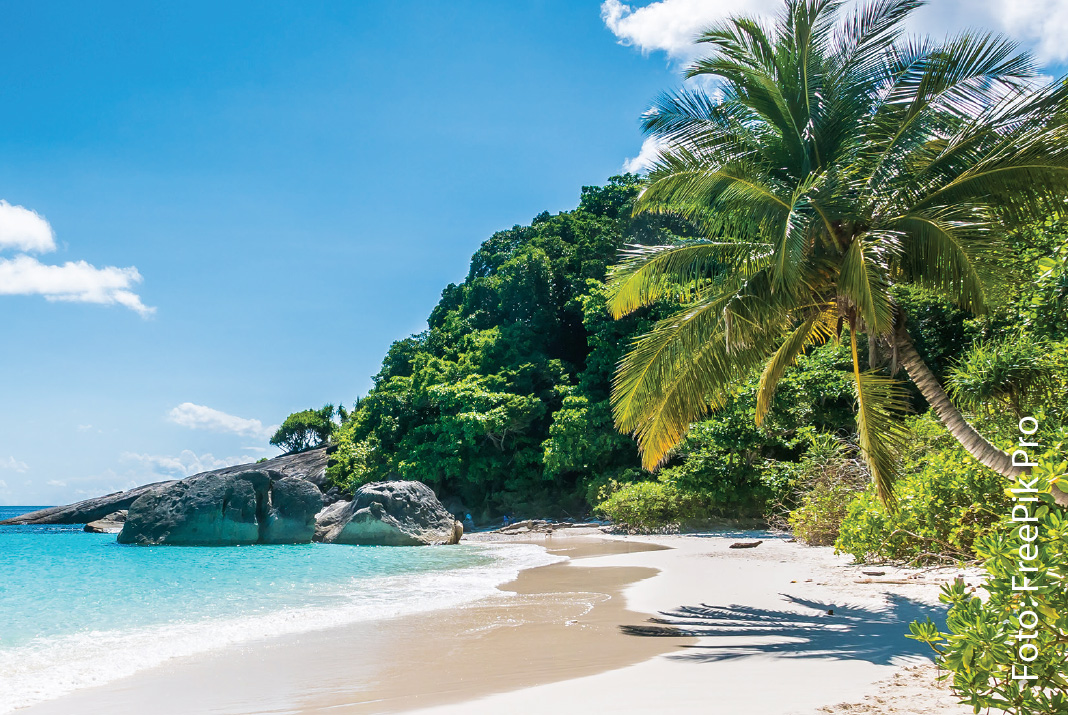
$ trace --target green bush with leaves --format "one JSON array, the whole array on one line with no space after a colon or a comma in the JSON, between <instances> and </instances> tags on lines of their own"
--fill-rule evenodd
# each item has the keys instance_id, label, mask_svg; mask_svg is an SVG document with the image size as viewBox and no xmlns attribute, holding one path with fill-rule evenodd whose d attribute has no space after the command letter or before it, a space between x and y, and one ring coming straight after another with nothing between
<instances>
[{"instance_id":1,"label":"green bush with leaves","mask_svg":"<svg viewBox=\"0 0 1068 715\"><path fill-rule=\"evenodd\" d=\"M334 417L337 412L332 404L328 404L318 410L310 409L290 414L270 439L269 443L282 449L287 453L294 453L325 445L330 439L337 427Z\"/></svg>"},{"instance_id":2,"label":"green bush with leaves","mask_svg":"<svg viewBox=\"0 0 1068 715\"><path fill-rule=\"evenodd\" d=\"M950 607L947 617L947 632L941 632L932 621L911 623L911 638L930 644L936 651L938 664L951 679L953 691L978 714L993 707L1010 715L1068 714L1068 571L1068 513L1055 503L1048 485L1059 478L1062 488L1068 488L1068 480L1062 479L1068 467L1065 462L1042 461L1028 478L1039 478L1040 501L1026 503L1026 517L1036 521L1004 521L997 532L984 535L977 541L977 550L984 562L988 577L984 587L988 595L985 599L967 591L961 580L943 587L940 599ZM1021 565L1034 571L1022 571Z\"/></svg>"},{"instance_id":3,"label":"green bush with leaves","mask_svg":"<svg viewBox=\"0 0 1068 715\"><path fill-rule=\"evenodd\" d=\"M905 474L894 487L898 502L896 511L888 510L878 499L874 489L868 488L850 503L835 546L838 551L851 554L859 563L890 560L923 563L948 559L973 560L975 540L995 528L1008 502L1004 492L1006 478L975 462L928 413L909 420L909 447L904 458Z\"/></svg>"},{"instance_id":4,"label":"green bush with leaves","mask_svg":"<svg viewBox=\"0 0 1068 715\"><path fill-rule=\"evenodd\" d=\"M1017 333L989 341L980 341L973 344L950 371L947 380L948 391L958 406L973 413L1008 409L1019 419L1032 412L1034 407L1051 402L1057 383L1057 377L1061 368L1057 354L1049 342L1037 339L1026 333Z\"/></svg>"},{"instance_id":5,"label":"green bush with leaves","mask_svg":"<svg viewBox=\"0 0 1068 715\"><path fill-rule=\"evenodd\" d=\"M859 456L855 445L831 434L813 434L811 444L799 463L794 468L795 477L794 490L800 495L799 504L787 517L788 526L798 540L813 545L833 545L837 539L850 502L870 484L870 474Z\"/></svg>"},{"instance_id":6,"label":"green bush with leaves","mask_svg":"<svg viewBox=\"0 0 1068 715\"><path fill-rule=\"evenodd\" d=\"M674 525L682 525L688 521L704 519L710 515L706 499L697 493L682 491L669 481L657 480L618 485L599 502L596 511L621 527L638 532L648 532Z\"/></svg>"}]
</instances>

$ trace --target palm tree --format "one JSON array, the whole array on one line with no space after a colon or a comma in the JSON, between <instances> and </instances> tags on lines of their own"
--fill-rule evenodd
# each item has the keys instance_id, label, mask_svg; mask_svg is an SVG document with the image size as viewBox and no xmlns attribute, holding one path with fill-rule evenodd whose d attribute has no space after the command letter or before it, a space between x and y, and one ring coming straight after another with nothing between
<instances>
[{"instance_id":1,"label":"palm tree","mask_svg":"<svg viewBox=\"0 0 1068 715\"><path fill-rule=\"evenodd\" d=\"M902 21L922 3L915 0L875 0L846 14L837 0L789 0L772 27L752 18L734 18L710 28L699 37L713 52L688 69L688 77L713 78L711 82L662 95L644 118L644 129L658 139L661 150L635 211L679 214L701 225L705 239L674 246L632 247L612 273L610 310L616 318L663 299L679 300L683 308L642 337L620 363L611 398L618 428L636 434L646 469L656 469L699 416L724 404L734 384L762 368L756 407L756 422L763 420L784 369L809 347L840 336L848 328L852 350L859 443L882 501L891 506L908 397L895 375L902 366L946 427L978 461L1007 476L1018 472L1011 459L967 423L918 354L890 290L903 282L923 286L974 312L982 312L1002 248L1004 226L1062 206L1068 191L1068 132L1060 119L1068 92L1062 83L1039 87L1035 63L1006 38L968 33L939 42L901 37ZM861 333L868 338L870 365L862 370L856 346Z\"/></svg>"}]
</instances>

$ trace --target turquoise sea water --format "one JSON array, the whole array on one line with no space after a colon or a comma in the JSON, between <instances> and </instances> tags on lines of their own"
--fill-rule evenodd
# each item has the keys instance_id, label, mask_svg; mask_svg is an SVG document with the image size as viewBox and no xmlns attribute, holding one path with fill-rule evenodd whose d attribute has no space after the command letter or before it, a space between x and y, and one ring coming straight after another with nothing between
<instances>
[{"instance_id":1,"label":"turquoise sea water","mask_svg":"<svg viewBox=\"0 0 1068 715\"><path fill-rule=\"evenodd\" d=\"M496 586L515 577L520 569L554 561L539 547L464 544L444 547L389 548L322 545L224 547L138 547L118 545L114 535L87 534L78 527L0 527L0 714L86 686L102 684L176 657L265 637L460 605L498 592ZM0 520L33 509L0 507Z\"/></svg>"}]
</instances>

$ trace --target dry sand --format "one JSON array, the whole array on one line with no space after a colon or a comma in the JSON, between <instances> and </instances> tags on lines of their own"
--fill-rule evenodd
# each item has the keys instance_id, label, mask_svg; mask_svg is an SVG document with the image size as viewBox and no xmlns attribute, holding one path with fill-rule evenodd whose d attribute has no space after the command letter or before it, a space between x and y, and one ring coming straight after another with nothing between
<instances>
[{"instance_id":1,"label":"dry sand","mask_svg":"<svg viewBox=\"0 0 1068 715\"><path fill-rule=\"evenodd\" d=\"M879 567L885 574L869 577L827 548L811 548L771 537L754 549L728 549L738 536L605 537L593 529L524 537L572 560L524 572L498 596L464 608L265 641L175 661L116 682L23 710L26 715L109 715L129 713L162 715L284 713L347 715L384 712L455 713L575 713L604 709L622 713L705 713L729 715L819 715L826 713L968 714L936 683L923 645L904 638L909 620L942 614L937 602L938 585L961 572L953 570L919 572Z\"/></svg>"}]
</instances>

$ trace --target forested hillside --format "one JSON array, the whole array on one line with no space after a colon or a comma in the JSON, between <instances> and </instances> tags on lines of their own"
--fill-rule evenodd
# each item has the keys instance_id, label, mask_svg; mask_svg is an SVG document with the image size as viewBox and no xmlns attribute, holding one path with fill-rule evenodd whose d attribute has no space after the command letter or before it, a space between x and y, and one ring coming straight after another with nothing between
<instances>
[{"instance_id":1,"label":"forested hillside","mask_svg":"<svg viewBox=\"0 0 1068 715\"><path fill-rule=\"evenodd\" d=\"M604 310L603 291L606 271L625 243L664 244L688 233L685 224L656 217L631 218L631 203L639 188L635 176L614 177L606 187L584 187L578 208L554 216L543 212L530 224L495 233L478 248L464 282L448 285L428 319L428 330L392 344L370 390L335 435L337 463L330 472L336 483L352 487L367 481L397 477L424 481L477 517L487 519L505 513L579 514L589 510L588 494L601 483L636 471L637 455L630 439L613 431L607 401L611 373L630 337L645 329L648 317L613 322Z\"/></svg>"},{"instance_id":2,"label":"forested hillside","mask_svg":"<svg viewBox=\"0 0 1068 715\"><path fill-rule=\"evenodd\" d=\"M369 393L340 415L329 439L336 449L329 473L335 485L350 491L365 482L394 478L415 479L431 485L454 511L469 513L481 524L507 516L583 516L599 505L605 514L639 529L723 515L789 517L804 539L834 542L849 505L853 505L841 546L863 557L878 542L886 555L904 556L932 547L928 539L953 540L965 554L976 534L989 526L991 517L968 517L969 528L951 536L924 521L907 525L923 538L883 537L898 521L929 513L932 499L944 503L948 525L1001 493L1001 480L966 456L927 412L923 398L913 390L913 444L902 485L906 508L890 520L866 488L871 476L857 457L847 328L839 340L811 350L786 371L767 419L758 427L753 420L758 375L744 377L727 406L697 423L656 475L641 469L634 441L614 428L608 397L614 368L632 341L675 308L661 304L616 321L606 312L606 274L628 244L661 244L694 238L696 231L680 219L654 215L632 216L632 203L641 186L637 176L618 176L603 187L583 187L578 207L494 234L474 253L466 279L445 288L423 331L391 345ZM894 298L906 311L919 351L960 402L974 395L970 412L999 443L1009 435L1008 419L1020 409L1043 409L1047 439L1058 429L1060 410L1048 401L1063 384L1065 250L1062 225L1052 222L1018 231L1013 239L1016 258L1002 266L1014 276L998 285L994 311L979 319L920 289L900 290ZM293 431L327 440L328 408L292 414ZM990 400L1002 400L1010 410L992 413ZM1025 370L1035 372L1027 388Z\"/></svg>"}]
</instances>

